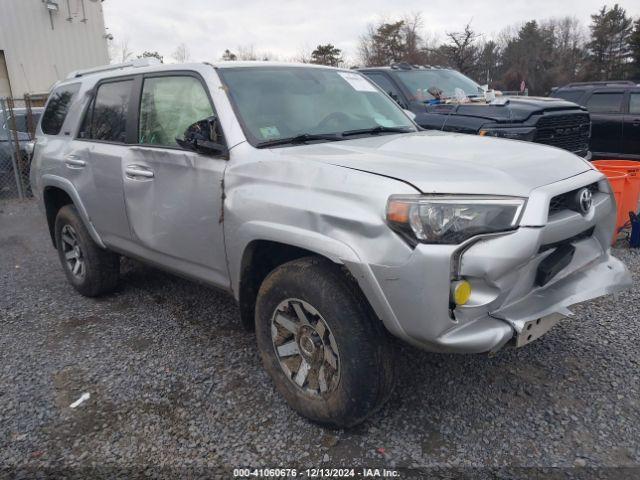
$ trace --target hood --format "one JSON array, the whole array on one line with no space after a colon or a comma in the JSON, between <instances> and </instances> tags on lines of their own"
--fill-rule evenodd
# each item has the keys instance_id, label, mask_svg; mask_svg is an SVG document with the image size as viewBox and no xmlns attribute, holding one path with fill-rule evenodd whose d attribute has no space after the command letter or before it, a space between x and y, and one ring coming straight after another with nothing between
<instances>
[{"instance_id":1,"label":"hood","mask_svg":"<svg viewBox=\"0 0 640 480\"><path fill-rule=\"evenodd\" d=\"M315 161L367 172L397 179L410 184L422 193L481 194L494 194L527 197L532 189L571 177L591 169L590 165L579 157L561 149L525 142L469 135L430 131L396 135L384 135L337 142L273 149L272 153L302 161Z\"/></svg>"},{"instance_id":2,"label":"hood","mask_svg":"<svg viewBox=\"0 0 640 480\"><path fill-rule=\"evenodd\" d=\"M538 97L521 97L498 97L509 101L504 104L469 103L463 104L451 104L428 106L426 108L426 113L451 114L483 118L500 123L519 122L524 122L532 115L546 112L561 111L569 113L572 111L577 112L586 112L585 109L571 102L556 98Z\"/></svg>"}]
</instances>

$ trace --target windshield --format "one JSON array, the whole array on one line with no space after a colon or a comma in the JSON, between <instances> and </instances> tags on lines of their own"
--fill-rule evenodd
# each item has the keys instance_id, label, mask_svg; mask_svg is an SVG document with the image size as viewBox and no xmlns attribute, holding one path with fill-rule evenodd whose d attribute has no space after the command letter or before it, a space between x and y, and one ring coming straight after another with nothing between
<instances>
[{"instance_id":1,"label":"windshield","mask_svg":"<svg viewBox=\"0 0 640 480\"><path fill-rule=\"evenodd\" d=\"M456 71L443 69L441 70L416 70L398 71L397 74L400 80L404 83L415 99L424 101L434 99L434 96L427 91L430 89L436 88L442 91L444 97L453 97L455 89L458 88L465 92L466 96L477 96L482 92L481 88L475 81Z\"/></svg>"},{"instance_id":2,"label":"windshield","mask_svg":"<svg viewBox=\"0 0 640 480\"><path fill-rule=\"evenodd\" d=\"M368 80L356 72L320 68L288 67L266 67L221 68L218 72L225 83L239 119L250 142L256 147L284 139L298 137L303 141L316 140L329 142L330 138L311 138L312 136L335 135L331 140L341 140L344 133L373 134L390 133L394 131L415 131L416 127L395 103ZM361 130L371 130L371 132L358 132ZM354 137L345 135L344 139Z\"/></svg>"}]
</instances>

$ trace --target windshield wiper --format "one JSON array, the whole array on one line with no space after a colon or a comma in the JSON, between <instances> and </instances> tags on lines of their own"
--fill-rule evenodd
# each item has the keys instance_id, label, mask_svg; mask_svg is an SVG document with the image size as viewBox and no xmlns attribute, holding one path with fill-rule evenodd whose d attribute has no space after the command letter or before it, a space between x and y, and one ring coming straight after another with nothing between
<instances>
[{"instance_id":1,"label":"windshield wiper","mask_svg":"<svg viewBox=\"0 0 640 480\"><path fill-rule=\"evenodd\" d=\"M393 133L406 133L416 131L410 127L388 127L380 125L375 127L364 129L353 130L342 132L342 137L351 136L365 134Z\"/></svg>"},{"instance_id":2,"label":"windshield wiper","mask_svg":"<svg viewBox=\"0 0 640 480\"><path fill-rule=\"evenodd\" d=\"M342 135L336 134L316 134L304 133L292 137L270 140L259 143L255 146L259 148L282 145L306 143L308 141L318 140L337 141L342 139Z\"/></svg>"}]
</instances>

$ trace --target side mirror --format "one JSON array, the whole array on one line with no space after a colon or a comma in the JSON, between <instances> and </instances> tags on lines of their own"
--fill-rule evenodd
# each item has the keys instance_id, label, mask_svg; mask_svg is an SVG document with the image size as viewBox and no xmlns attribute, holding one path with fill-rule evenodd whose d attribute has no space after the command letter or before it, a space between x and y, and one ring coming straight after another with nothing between
<instances>
[{"instance_id":1,"label":"side mirror","mask_svg":"<svg viewBox=\"0 0 640 480\"><path fill-rule=\"evenodd\" d=\"M217 115L213 115L205 119L200 120L190 125L185 131L182 139L176 138L177 144L183 148L200 153L208 154L226 157L228 154L228 150L224 142Z\"/></svg>"},{"instance_id":2,"label":"side mirror","mask_svg":"<svg viewBox=\"0 0 640 480\"><path fill-rule=\"evenodd\" d=\"M406 109L406 105L397 95L390 91L387 92L387 93L402 109Z\"/></svg>"}]
</instances>

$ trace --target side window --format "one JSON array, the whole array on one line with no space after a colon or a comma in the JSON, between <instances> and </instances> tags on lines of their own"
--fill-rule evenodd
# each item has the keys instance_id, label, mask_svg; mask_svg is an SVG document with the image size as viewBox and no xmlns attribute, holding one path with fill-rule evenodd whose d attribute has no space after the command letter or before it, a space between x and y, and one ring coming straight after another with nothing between
<instances>
[{"instance_id":1,"label":"side window","mask_svg":"<svg viewBox=\"0 0 640 480\"><path fill-rule=\"evenodd\" d=\"M402 100L402 96L399 90L387 76L381 73L368 73L364 72L366 76L372 80L375 83L392 98L399 104L404 108L406 108L406 106Z\"/></svg>"},{"instance_id":2,"label":"side window","mask_svg":"<svg viewBox=\"0 0 640 480\"><path fill-rule=\"evenodd\" d=\"M587 102L586 107L592 113L620 113L624 94L621 92L617 93L606 93L594 93Z\"/></svg>"},{"instance_id":3,"label":"side window","mask_svg":"<svg viewBox=\"0 0 640 480\"><path fill-rule=\"evenodd\" d=\"M203 85L197 78L189 76L168 76L148 78L144 80L141 99L138 135L140 144L177 147L176 138L182 139L187 128L198 121L203 120L213 115L213 109Z\"/></svg>"},{"instance_id":4,"label":"side window","mask_svg":"<svg viewBox=\"0 0 640 480\"><path fill-rule=\"evenodd\" d=\"M633 91L630 95L629 106L629 113L632 114L640 115L640 92L638 93L633 93Z\"/></svg>"},{"instance_id":5,"label":"side window","mask_svg":"<svg viewBox=\"0 0 640 480\"><path fill-rule=\"evenodd\" d=\"M41 128L44 133L50 135L58 135L61 129L71 104L80 88L80 84L64 85L53 91L50 97L45 110L42 116Z\"/></svg>"},{"instance_id":6,"label":"side window","mask_svg":"<svg viewBox=\"0 0 640 480\"><path fill-rule=\"evenodd\" d=\"M127 120L131 91L133 80L125 80L105 83L100 85L85 116L80 136L81 138L124 143L126 139Z\"/></svg>"}]
</instances>

